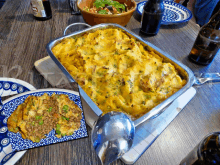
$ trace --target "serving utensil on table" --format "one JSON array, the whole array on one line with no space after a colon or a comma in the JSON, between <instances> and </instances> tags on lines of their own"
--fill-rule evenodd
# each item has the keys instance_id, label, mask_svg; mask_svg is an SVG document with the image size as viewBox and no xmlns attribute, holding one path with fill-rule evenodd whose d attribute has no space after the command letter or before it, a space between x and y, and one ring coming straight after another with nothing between
<instances>
[{"instance_id":1,"label":"serving utensil on table","mask_svg":"<svg viewBox=\"0 0 220 165\"><path fill-rule=\"evenodd\" d=\"M159 52L163 58L168 59L176 63L178 67L184 70L183 75L187 74L187 84L181 89L173 95L164 101L163 103L158 105L149 112L141 117L137 119L133 122L131 121L130 125L134 125L134 128L146 121L150 119L154 118L162 113L167 106L169 106L172 102L193 85L200 85L206 82L211 81L220 81L220 77L216 74L204 74L197 78L196 78L191 70L175 59L159 49L150 43L145 41L137 35L130 32L123 27L119 25L113 24L101 24L91 27L84 23L73 23L66 27L64 31L64 36L58 39L51 41L47 46L47 51L51 58L58 66L67 77L70 82L76 82L72 77L60 63L54 55L51 50L54 45L61 40L68 37L77 36L86 32L94 30L101 29L107 27L111 27L118 28L123 30L135 38L148 45L150 49L153 49ZM92 141L94 147L103 164L107 164L121 157L125 151L129 151L129 147L125 150L123 147L123 152L121 152L120 143L114 144L115 140L120 138L125 135L121 133L115 135L115 139L114 136L107 137L109 135L102 132L98 132L100 127L99 124L104 120L103 124L106 122L104 117L101 116L102 112L88 96L79 85L79 91L81 95L90 106L93 106L93 111L100 117L93 128L92 135L93 138ZM69 27L81 24L90 27L88 29L66 35L66 32ZM106 132L114 132L117 127L114 125L108 125L102 124L102 128L108 128L103 130L109 130ZM111 119L109 116L108 123L114 123L115 119ZM118 121L119 125L123 125L123 121L119 121ZM123 129L126 130L127 125L124 125ZM133 141L129 138L129 145L131 142ZM123 132L128 135L129 135L129 132ZM118 132L120 132L120 128L118 128ZM107 157L110 155L111 159ZM112 118L115 118L114 114ZM124 143L128 145L128 142ZM117 120L121 120L119 118Z\"/></svg>"},{"instance_id":2,"label":"serving utensil on table","mask_svg":"<svg viewBox=\"0 0 220 165\"><path fill-rule=\"evenodd\" d=\"M195 86L201 85L205 83L212 82L210 83L216 82L220 82L220 73L203 73L199 76L195 77L195 80L193 85L197 85Z\"/></svg>"},{"instance_id":3,"label":"serving utensil on table","mask_svg":"<svg viewBox=\"0 0 220 165\"><path fill-rule=\"evenodd\" d=\"M96 121L92 130L91 138L93 146L103 165L107 165L112 162L118 159L119 158L130 149L133 143L134 136L135 132L135 127L133 122L128 116L123 113L119 112L113 112L113 111L99 117L97 121Z\"/></svg>"},{"instance_id":4,"label":"serving utensil on table","mask_svg":"<svg viewBox=\"0 0 220 165\"><path fill-rule=\"evenodd\" d=\"M135 127L139 125L140 124L135 124L128 116L123 113L119 112L111 112L106 114L102 116L99 116L98 120L94 123L94 128L93 126L91 138L93 146L96 152L102 163L102 164L107 165L112 162L123 156L123 154L130 150L131 146L132 146L135 132ZM199 77L195 77L195 80L193 85L197 86L209 82L220 82L220 73L204 73ZM145 121L148 120L147 118Z\"/></svg>"}]
</instances>

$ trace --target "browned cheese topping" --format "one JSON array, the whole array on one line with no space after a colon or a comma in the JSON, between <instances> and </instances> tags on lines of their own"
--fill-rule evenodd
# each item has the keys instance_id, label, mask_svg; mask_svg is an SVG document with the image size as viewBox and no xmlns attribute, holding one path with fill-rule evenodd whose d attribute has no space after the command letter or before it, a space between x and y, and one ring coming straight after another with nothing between
<instances>
[{"instance_id":1,"label":"browned cheese topping","mask_svg":"<svg viewBox=\"0 0 220 165\"><path fill-rule=\"evenodd\" d=\"M52 48L52 52L60 62L93 101L102 111L105 114L111 111L116 111L125 113L132 117L133 120L137 119L168 98L180 89L186 84L186 80L182 78L178 71L173 64L165 61L157 52L152 49L149 49L140 42L129 36L120 29L108 28L106 29L97 30L94 32L82 34L84 36L77 36L66 38Z\"/></svg>"}]
</instances>

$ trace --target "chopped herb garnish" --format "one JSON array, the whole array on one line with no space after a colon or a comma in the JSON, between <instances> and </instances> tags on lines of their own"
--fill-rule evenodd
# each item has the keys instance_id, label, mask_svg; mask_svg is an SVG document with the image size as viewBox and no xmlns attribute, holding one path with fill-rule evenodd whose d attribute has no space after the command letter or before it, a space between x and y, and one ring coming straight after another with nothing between
<instances>
[{"instance_id":1,"label":"chopped herb garnish","mask_svg":"<svg viewBox=\"0 0 220 165\"><path fill-rule=\"evenodd\" d=\"M69 118L62 116L62 119L65 120L69 121Z\"/></svg>"},{"instance_id":2,"label":"chopped herb garnish","mask_svg":"<svg viewBox=\"0 0 220 165\"><path fill-rule=\"evenodd\" d=\"M72 135L73 133L74 132L70 132L69 135Z\"/></svg>"},{"instance_id":3,"label":"chopped herb garnish","mask_svg":"<svg viewBox=\"0 0 220 165\"><path fill-rule=\"evenodd\" d=\"M63 108L64 112L67 113L69 108L69 106L68 105L64 105Z\"/></svg>"},{"instance_id":4,"label":"chopped herb garnish","mask_svg":"<svg viewBox=\"0 0 220 165\"><path fill-rule=\"evenodd\" d=\"M56 130L60 130L60 124L57 124L56 126Z\"/></svg>"},{"instance_id":5,"label":"chopped herb garnish","mask_svg":"<svg viewBox=\"0 0 220 165\"><path fill-rule=\"evenodd\" d=\"M42 119L42 116L36 116L36 118L35 116L36 120Z\"/></svg>"},{"instance_id":6,"label":"chopped herb garnish","mask_svg":"<svg viewBox=\"0 0 220 165\"><path fill-rule=\"evenodd\" d=\"M48 112L51 112L52 111L52 107L51 106L48 110Z\"/></svg>"},{"instance_id":7,"label":"chopped herb garnish","mask_svg":"<svg viewBox=\"0 0 220 165\"><path fill-rule=\"evenodd\" d=\"M43 123L43 120L40 120L39 123L39 125L43 125L44 121Z\"/></svg>"},{"instance_id":8,"label":"chopped herb garnish","mask_svg":"<svg viewBox=\"0 0 220 165\"><path fill-rule=\"evenodd\" d=\"M146 99L150 99L152 97L149 95L145 95Z\"/></svg>"},{"instance_id":9,"label":"chopped herb garnish","mask_svg":"<svg viewBox=\"0 0 220 165\"><path fill-rule=\"evenodd\" d=\"M34 126L35 126L35 122L34 120L31 124Z\"/></svg>"},{"instance_id":10,"label":"chopped herb garnish","mask_svg":"<svg viewBox=\"0 0 220 165\"><path fill-rule=\"evenodd\" d=\"M40 142L40 138L38 137L36 137L35 141L38 142Z\"/></svg>"},{"instance_id":11,"label":"chopped herb garnish","mask_svg":"<svg viewBox=\"0 0 220 165\"><path fill-rule=\"evenodd\" d=\"M56 132L59 136L61 133L61 131L60 130L56 130Z\"/></svg>"},{"instance_id":12,"label":"chopped herb garnish","mask_svg":"<svg viewBox=\"0 0 220 165\"><path fill-rule=\"evenodd\" d=\"M103 75L103 73L97 72L98 75L101 76Z\"/></svg>"}]
</instances>

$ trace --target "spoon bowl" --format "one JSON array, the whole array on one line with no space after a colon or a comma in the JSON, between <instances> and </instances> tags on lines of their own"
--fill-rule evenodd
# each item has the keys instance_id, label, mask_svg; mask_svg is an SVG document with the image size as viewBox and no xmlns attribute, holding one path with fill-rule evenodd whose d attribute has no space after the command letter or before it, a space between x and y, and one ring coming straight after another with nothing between
<instances>
[{"instance_id":1,"label":"spoon bowl","mask_svg":"<svg viewBox=\"0 0 220 165\"><path fill-rule=\"evenodd\" d=\"M92 134L91 138L93 146L102 163L102 164L106 165L118 159L119 158L131 148L133 141L135 132L135 128L134 124L130 118L126 115L124 113L118 112L111 112L99 117L99 118L94 124L94 126L92 130Z\"/></svg>"}]
</instances>

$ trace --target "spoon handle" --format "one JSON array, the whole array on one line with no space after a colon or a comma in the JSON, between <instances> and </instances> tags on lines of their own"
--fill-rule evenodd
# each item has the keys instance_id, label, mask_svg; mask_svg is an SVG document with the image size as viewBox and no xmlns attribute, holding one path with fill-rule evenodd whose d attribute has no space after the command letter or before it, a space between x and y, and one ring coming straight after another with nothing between
<instances>
[{"instance_id":1,"label":"spoon handle","mask_svg":"<svg viewBox=\"0 0 220 165\"><path fill-rule=\"evenodd\" d=\"M194 85L201 85L207 82L220 82L220 73L204 73L202 74L198 77L196 77L196 81L195 81Z\"/></svg>"},{"instance_id":2,"label":"spoon handle","mask_svg":"<svg viewBox=\"0 0 220 165\"><path fill-rule=\"evenodd\" d=\"M220 76L220 73L203 73L201 76L201 77L206 78L210 78L210 77L214 78L218 78L219 80Z\"/></svg>"}]
</instances>

